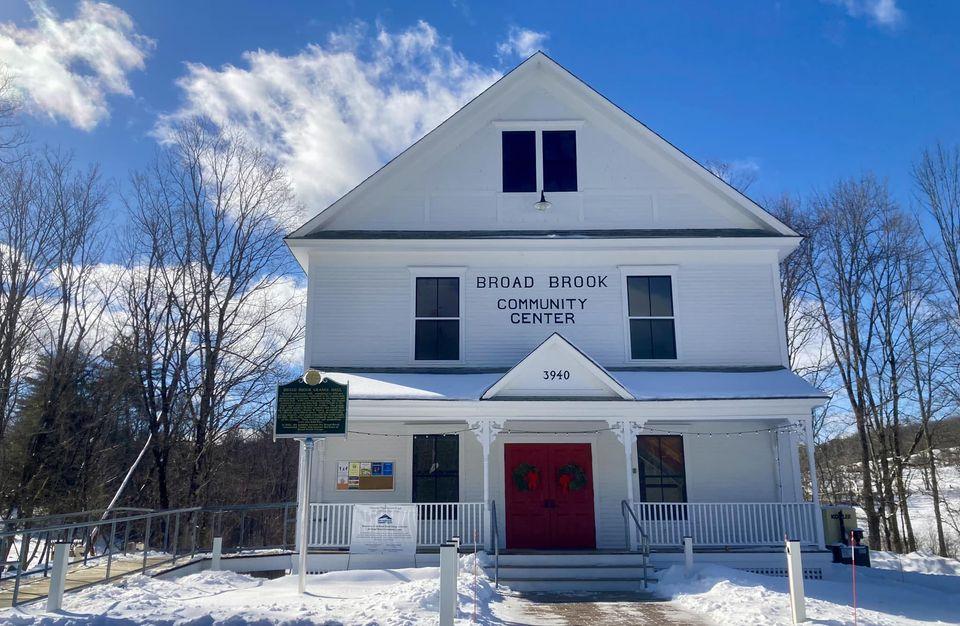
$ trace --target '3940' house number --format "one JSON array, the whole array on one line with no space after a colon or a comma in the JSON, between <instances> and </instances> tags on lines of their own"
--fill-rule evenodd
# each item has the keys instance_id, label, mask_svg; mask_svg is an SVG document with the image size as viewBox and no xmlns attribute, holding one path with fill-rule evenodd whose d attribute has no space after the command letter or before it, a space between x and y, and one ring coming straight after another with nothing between
<instances>
[{"instance_id":1,"label":"'3940' house number","mask_svg":"<svg viewBox=\"0 0 960 626\"><path fill-rule=\"evenodd\" d=\"M543 379L551 381L566 381L571 378L571 374L569 370L564 369L560 370L543 370Z\"/></svg>"}]
</instances>

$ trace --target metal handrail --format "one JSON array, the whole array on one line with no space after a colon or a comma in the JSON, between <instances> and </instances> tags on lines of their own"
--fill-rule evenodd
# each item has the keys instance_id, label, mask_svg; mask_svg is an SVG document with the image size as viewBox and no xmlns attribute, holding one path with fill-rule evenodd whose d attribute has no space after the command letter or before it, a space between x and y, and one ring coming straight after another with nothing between
<instances>
[{"instance_id":1,"label":"metal handrail","mask_svg":"<svg viewBox=\"0 0 960 626\"><path fill-rule=\"evenodd\" d=\"M12 579L12 606L19 605L21 581L32 576L49 576L53 543L66 542L82 547L82 554L74 553L67 564L90 563L105 564L104 576L82 586L113 580L130 572L125 570L119 574L111 569L116 554L134 554L140 562L134 571L144 573L149 569L172 563L186 557L192 560L214 535L223 535L223 516L235 514L239 516L239 538L235 549L288 548L288 541L293 535L288 528L295 519L289 511L297 505L293 502L193 507L168 510L148 510L142 513L77 522L22 528L0 532L0 551L5 545L8 549L19 543L16 560L0 562L0 586ZM260 524L254 523L261 513L281 512L280 527L274 526L271 534L263 524L264 517L259 517ZM82 513L50 516L50 520L61 520L73 516L90 514ZM155 558L149 556L152 548L160 553ZM246 543L259 532L260 536L251 544ZM205 539L197 534L201 532L211 535ZM113 510L118 512L131 510L126 508ZM234 523L231 533L238 529ZM275 543L281 534L280 544ZM130 544L136 547L128 551Z\"/></svg>"},{"instance_id":2,"label":"metal handrail","mask_svg":"<svg viewBox=\"0 0 960 626\"><path fill-rule=\"evenodd\" d=\"M499 545L500 541L498 523L496 511L496 505L495 500L491 500L490 506L491 522L491 533L494 552L495 565L494 569L495 575L495 588L499 588Z\"/></svg>"},{"instance_id":3,"label":"metal handrail","mask_svg":"<svg viewBox=\"0 0 960 626\"><path fill-rule=\"evenodd\" d=\"M96 509L74 512L70 512L20 518L0 519L0 526L4 526L8 527L17 525L22 526L28 524L53 520L65 520L72 517L91 517L95 515L101 515L105 513L126 512L141 512L145 513L153 511L154 509L139 507L115 507L111 509Z\"/></svg>"},{"instance_id":4,"label":"metal handrail","mask_svg":"<svg viewBox=\"0 0 960 626\"><path fill-rule=\"evenodd\" d=\"M648 566L650 550L650 542L649 537L643 528L638 518L632 508L631 503L625 499L621 501L621 509L624 521L625 537L625 544L628 551L632 549L632 543L630 539L630 528L628 522L628 516L632 519L634 526L640 537L640 552L642 555L644 589L648 588Z\"/></svg>"}]
</instances>

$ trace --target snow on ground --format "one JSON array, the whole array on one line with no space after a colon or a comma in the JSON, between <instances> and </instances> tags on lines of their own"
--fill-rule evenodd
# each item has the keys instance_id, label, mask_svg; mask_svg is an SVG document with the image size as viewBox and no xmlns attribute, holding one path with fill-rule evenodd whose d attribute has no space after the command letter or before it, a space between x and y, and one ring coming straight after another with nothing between
<instances>
[{"instance_id":1,"label":"snow on ground","mask_svg":"<svg viewBox=\"0 0 960 626\"><path fill-rule=\"evenodd\" d=\"M944 558L921 551L908 554L899 555L893 552L877 551L870 551L871 566L875 568L908 572L916 572L935 575L960 576L960 559Z\"/></svg>"},{"instance_id":2,"label":"snow on ground","mask_svg":"<svg viewBox=\"0 0 960 626\"><path fill-rule=\"evenodd\" d=\"M655 593L692 612L704 615L717 624L740 625L744 624L769 625L791 624L787 579L756 575L716 565L703 565L687 577L682 566L674 566L660 573L660 583L654 587ZM903 572L884 569L857 568L857 588L858 624L868 626L935 624L960 624L960 576L920 573L944 567L944 563L928 563L920 555L908 555ZM831 565L825 568L823 580L805 580L806 614L813 624L853 624L851 572L849 566Z\"/></svg>"},{"instance_id":3,"label":"snow on ground","mask_svg":"<svg viewBox=\"0 0 960 626\"><path fill-rule=\"evenodd\" d=\"M15 626L62 626L80 624L132 625L137 624L205 624L228 622L232 624L326 624L400 626L436 623L439 600L438 567L391 570L356 570L307 576L307 596L302 597L297 593L298 578L292 575L270 580L225 571L215 572L207 571L170 580L133 576L115 585L100 585L65 596L62 613L46 614L43 602L0 612L0 623ZM457 624L468 624L472 615L474 593L473 556L461 558L461 573L458 583L461 616ZM479 613L481 618L489 616L489 602L495 593L481 571L478 580Z\"/></svg>"},{"instance_id":4,"label":"snow on ground","mask_svg":"<svg viewBox=\"0 0 960 626\"><path fill-rule=\"evenodd\" d=\"M100 585L65 596L63 612L48 615L42 603L0 612L0 623L15 626L61 626L83 624L149 624L205 626L212 623L247 624L341 624L347 626L398 626L436 624L439 599L438 567L388 570L357 570L308 576L308 596L298 596L296 575L267 580L230 572L203 572L171 580L134 576L116 585ZM900 557L876 552L877 568L857 568L858 623L866 626L960 624L960 562L916 553ZM671 602L661 606L664 617L676 606L710 624L790 624L787 579L756 575L716 565L701 565L688 577L680 565L658 573L661 581L650 590ZM510 593L501 599L481 570L474 585L473 556L463 557L458 585L460 612L457 624L471 624L476 588L478 624L533 623L524 616L541 614L531 610L530 599ZM806 580L807 614L814 624L852 624L850 566L832 565L825 567L824 580ZM621 616L634 606L622 596L611 608Z\"/></svg>"}]
</instances>

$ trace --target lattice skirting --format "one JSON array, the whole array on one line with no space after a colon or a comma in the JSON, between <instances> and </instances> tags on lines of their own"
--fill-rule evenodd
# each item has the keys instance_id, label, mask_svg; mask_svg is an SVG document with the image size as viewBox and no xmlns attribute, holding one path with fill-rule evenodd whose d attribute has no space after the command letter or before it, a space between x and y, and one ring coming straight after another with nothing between
<instances>
[{"instance_id":1,"label":"lattice skirting","mask_svg":"<svg viewBox=\"0 0 960 626\"><path fill-rule=\"evenodd\" d=\"M782 567L761 567L759 568L737 568L743 571L757 574L776 577L788 577L787 569ZM811 580L819 580L823 578L822 568L803 568L803 578Z\"/></svg>"}]
</instances>

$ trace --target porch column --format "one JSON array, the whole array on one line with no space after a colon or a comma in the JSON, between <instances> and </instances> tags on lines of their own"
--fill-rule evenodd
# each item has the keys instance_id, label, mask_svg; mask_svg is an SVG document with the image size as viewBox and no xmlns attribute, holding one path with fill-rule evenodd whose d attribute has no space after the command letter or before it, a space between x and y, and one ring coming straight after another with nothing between
<instances>
[{"instance_id":1,"label":"porch column","mask_svg":"<svg viewBox=\"0 0 960 626\"><path fill-rule=\"evenodd\" d=\"M490 485L489 461L490 451L497 434L503 429L504 420L498 420L484 419L473 423L471 427L478 440L482 447L483 471L483 497L484 509L489 516L489 508L491 500ZM489 519L484 523L487 530L486 544L491 547L492 536L489 531Z\"/></svg>"},{"instance_id":2,"label":"porch column","mask_svg":"<svg viewBox=\"0 0 960 626\"><path fill-rule=\"evenodd\" d=\"M639 421L634 421L624 420L622 421L608 421L609 425L623 446L625 457L625 474L627 483L626 498L631 508L635 500L635 496L632 459L635 442L635 435L639 426L645 422ZM634 535L628 524L628 542L627 549L633 549Z\"/></svg>"},{"instance_id":3,"label":"porch column","mask_svg":"<svg viewBox=\"0 0 960 626\"><path fill-rule=\"evenodd\" d=\"M814 514L816 529L818 534L817 543L821 549L825 548L823 525L818 482L815 461L815 449L812 425L812 414L803 419L804 430L807 452L808 469L811 482L811 498L814 505Z\"/></svg>"}]
</instances>

